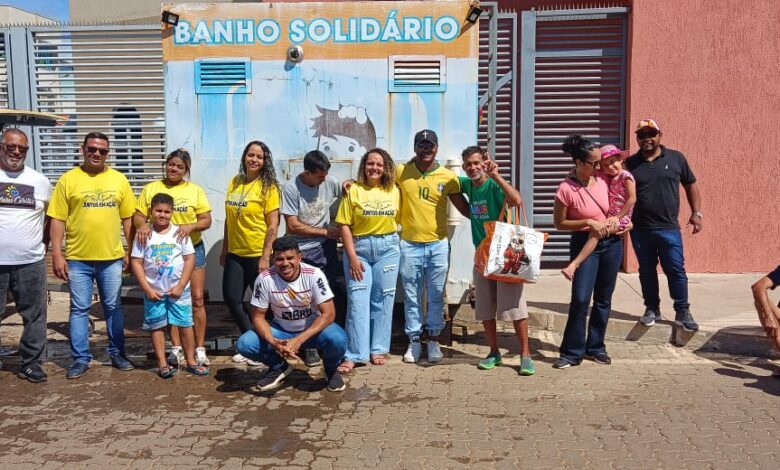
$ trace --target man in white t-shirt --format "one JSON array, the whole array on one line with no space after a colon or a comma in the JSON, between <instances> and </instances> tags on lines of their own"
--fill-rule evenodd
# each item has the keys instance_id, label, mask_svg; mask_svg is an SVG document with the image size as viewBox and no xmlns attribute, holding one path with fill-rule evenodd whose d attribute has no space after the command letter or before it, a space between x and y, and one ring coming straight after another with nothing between
<instances>
[{"instance_id":1,"label":"man in white t-shirt","mask_svg":"<svg viewBox=\"0 0 780 470\"><path fill-rule=\"evenodd\" d=\"M47 376L42 367L47 339L47 270L44 258L48 241L45 212L51 195L51 185L47 178L31 168L25 167L25 161L29 146L27 135L17 128L4 131L0 145L0 316L4 312L7 294L10 290L15 301L17 310L24 320L24 328L20 342L21 366L17 375L34 383L46 381Z\"/></svg>"},{"instance_id":2,"label":"man in white t-shirt","mask_svg":"<svg viewBox=\"0 0 780 470\"><path fill-rule=\"evenodd\" d=\"M294 237L285 236L273 241L273 267L261 273L256 280L251 303L254 308L252 314L253 329L244 333L237 342L237 349L243 356L263 363L268 366L268 371L257 383L259 391L267 391L277 388L285 378L292 373L293 367L288 364L287 358L298 358L299 351L308 348L321 349L328 391L342 391L346 386L337 370L346 350L346 332L334 322L335 314L333 295L323 272L319 269L301 262L303 256ZM270 323L266 318L266 313L270 309L272 316Z\"/></svg>"}]
</instances>

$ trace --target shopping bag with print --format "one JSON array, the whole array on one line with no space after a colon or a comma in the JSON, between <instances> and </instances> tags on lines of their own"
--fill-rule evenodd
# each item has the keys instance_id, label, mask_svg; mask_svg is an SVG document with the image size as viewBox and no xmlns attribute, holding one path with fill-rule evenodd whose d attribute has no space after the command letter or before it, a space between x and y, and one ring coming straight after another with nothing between
<instances>
[{"instance_id":1,"label":"shopping bag with print","mask_svg":"<svg viewBox=\"0 0 780 470\"><path fill-rule=\"evenodd\" d=\"M521 206L526 225L520 225L517 207L512 209L511 214L507 214L507 207L503 209L498 222L485 222L486 236L475 253L475 266L482 269L484 277L509 283L536 282L539 276L542 250L548 234L527 227L524 207ZM507 215L512 216L507 223Z\"/></svg>"}]
</instances>

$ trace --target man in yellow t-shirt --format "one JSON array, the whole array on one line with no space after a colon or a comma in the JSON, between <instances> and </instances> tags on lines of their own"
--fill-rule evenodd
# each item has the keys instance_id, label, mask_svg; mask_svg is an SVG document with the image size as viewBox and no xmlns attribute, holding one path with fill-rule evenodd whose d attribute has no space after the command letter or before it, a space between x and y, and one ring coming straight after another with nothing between
<instances>
[{"instance_id":1,"label":"man in yellow t-shirt","mask_svg":"<svg viewBox=\"0 0 780 470\"><path fill-rule=\"evenodd\" d=\"M414 138L415 157L408 163L397 167L396 180L401 192L400 222L402 226L401 239L401 277L404 293L405 315L405 331L410 341L408 348L403 358L405 362L417 363L422 351L420 340L423 328L420 292L424 283L427 297L427 316L426 325L429 335L427 347L428 362L438 362L443 358L437 339L444 326L445 286L449 263L449 244L447 238L447 201L452 201L454 205L467 211L469 206L461 193L458 177L450 170L438 164L436 157L438 150L438 138L434 131L426 129L417 133Z\"/></svg>"},{"instance_id":2,"label":"man in yellow t-shirt","mask_svg":"<svg viewBox=\"0 0 780 470\"><path fill-rule=\"evenodd\" d=\"M69 321L70 342L73 361L65 376L71 380L82 376L87 370L92 359L89 349L88 312L91 306L93 281L97 283L100 299L104 312L109 342L107 349L112 365L119 370L126 371L133 369L133 365L124 355L124 320L120 297L123 270L127 268L128 258L121 241L121 229L130 241L131 218L135 210L135 199L128 181L121 173L105 165L109 152L109 138L100 132L90 132L85 138L81 148L84 159L83 164L67 172L59 179L52 195L47 214L51 219L52 258L54 274L69 283L71 302ZM62 252L63 238L66 242L66 252Z\"/></svg>"}]
</instances>

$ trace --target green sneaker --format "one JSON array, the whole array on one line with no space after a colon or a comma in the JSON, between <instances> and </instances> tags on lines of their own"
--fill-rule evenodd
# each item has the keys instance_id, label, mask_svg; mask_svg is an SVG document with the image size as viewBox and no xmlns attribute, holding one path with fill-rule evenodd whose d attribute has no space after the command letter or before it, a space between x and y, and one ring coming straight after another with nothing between
<instances>
[{"instance_id":1,"label":"green sneaker","mask_svg":"<svg viewBox=\"0 0 780 470\"><path fill-rule=\"evenodd\" d=\"M523 376L530 376L535 374L536 370L533 362L530 357L521 357L521 364L519 374Z\"/></svg>"},{"instance_id":2,"label":"green sneaker","mask_svg":"<svg viewBox=\"0 0 780 470\"><path fill-rule=\"evenodd\" d=\"M502 364L502 360L500 354L490 354L479 362L478 367L479 369L488 370L494 368L494 367Z\"/></svg>"}]
</instances>

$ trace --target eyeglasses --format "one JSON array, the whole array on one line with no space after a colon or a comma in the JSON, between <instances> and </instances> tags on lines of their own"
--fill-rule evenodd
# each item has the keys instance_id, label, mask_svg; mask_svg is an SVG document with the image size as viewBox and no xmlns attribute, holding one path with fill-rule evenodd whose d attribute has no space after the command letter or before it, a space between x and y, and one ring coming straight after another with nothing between
<instances>
[{"instance_id":1,"label":"eyeglasses","mask_svg":"<svg viewBox=\"0 0 780 470\"><path fill-rule=\"evenodd\" d=\"M645 131L639 132L636 134L638 139L642 139L653 138L657 136L659 132L652 130L654 131Z\"/></svg>"},{"instance_id":2,"label":"eyeglasses","mask_svg":"<svg viewBox=\"0 0 780 470\"><path fill-rule=\"evenodd\" d=\"M29 147L28 146L24 146L13 144L3 144L3 146L7 152L12 153L16 152L17 151L17 149L20 154L25 154L29 151Z\"/></svg>"},{"instance_id":3,"label":"eyeglasses","mask_svg":"<svg viewBox=\"0 0 780 470\"><path fill-rule=\"evenodd\" d=\"M598 169L600 164L600 160L595 161L583 160L583 163L586 164L590 165L593 169Z\"/></svg>"},{"instance_id":4,"label":"eyeglasses","mask_svg":"<svg viewBox=\"0 0 780 470\"><path fill-rule=\"evenodd\" d=\"M107 156L109 152L109 149L105 148L87 147L86 148L86 152L92 154L97 153L101 155L102 156Z\"/></svg>"}]
</instances>

